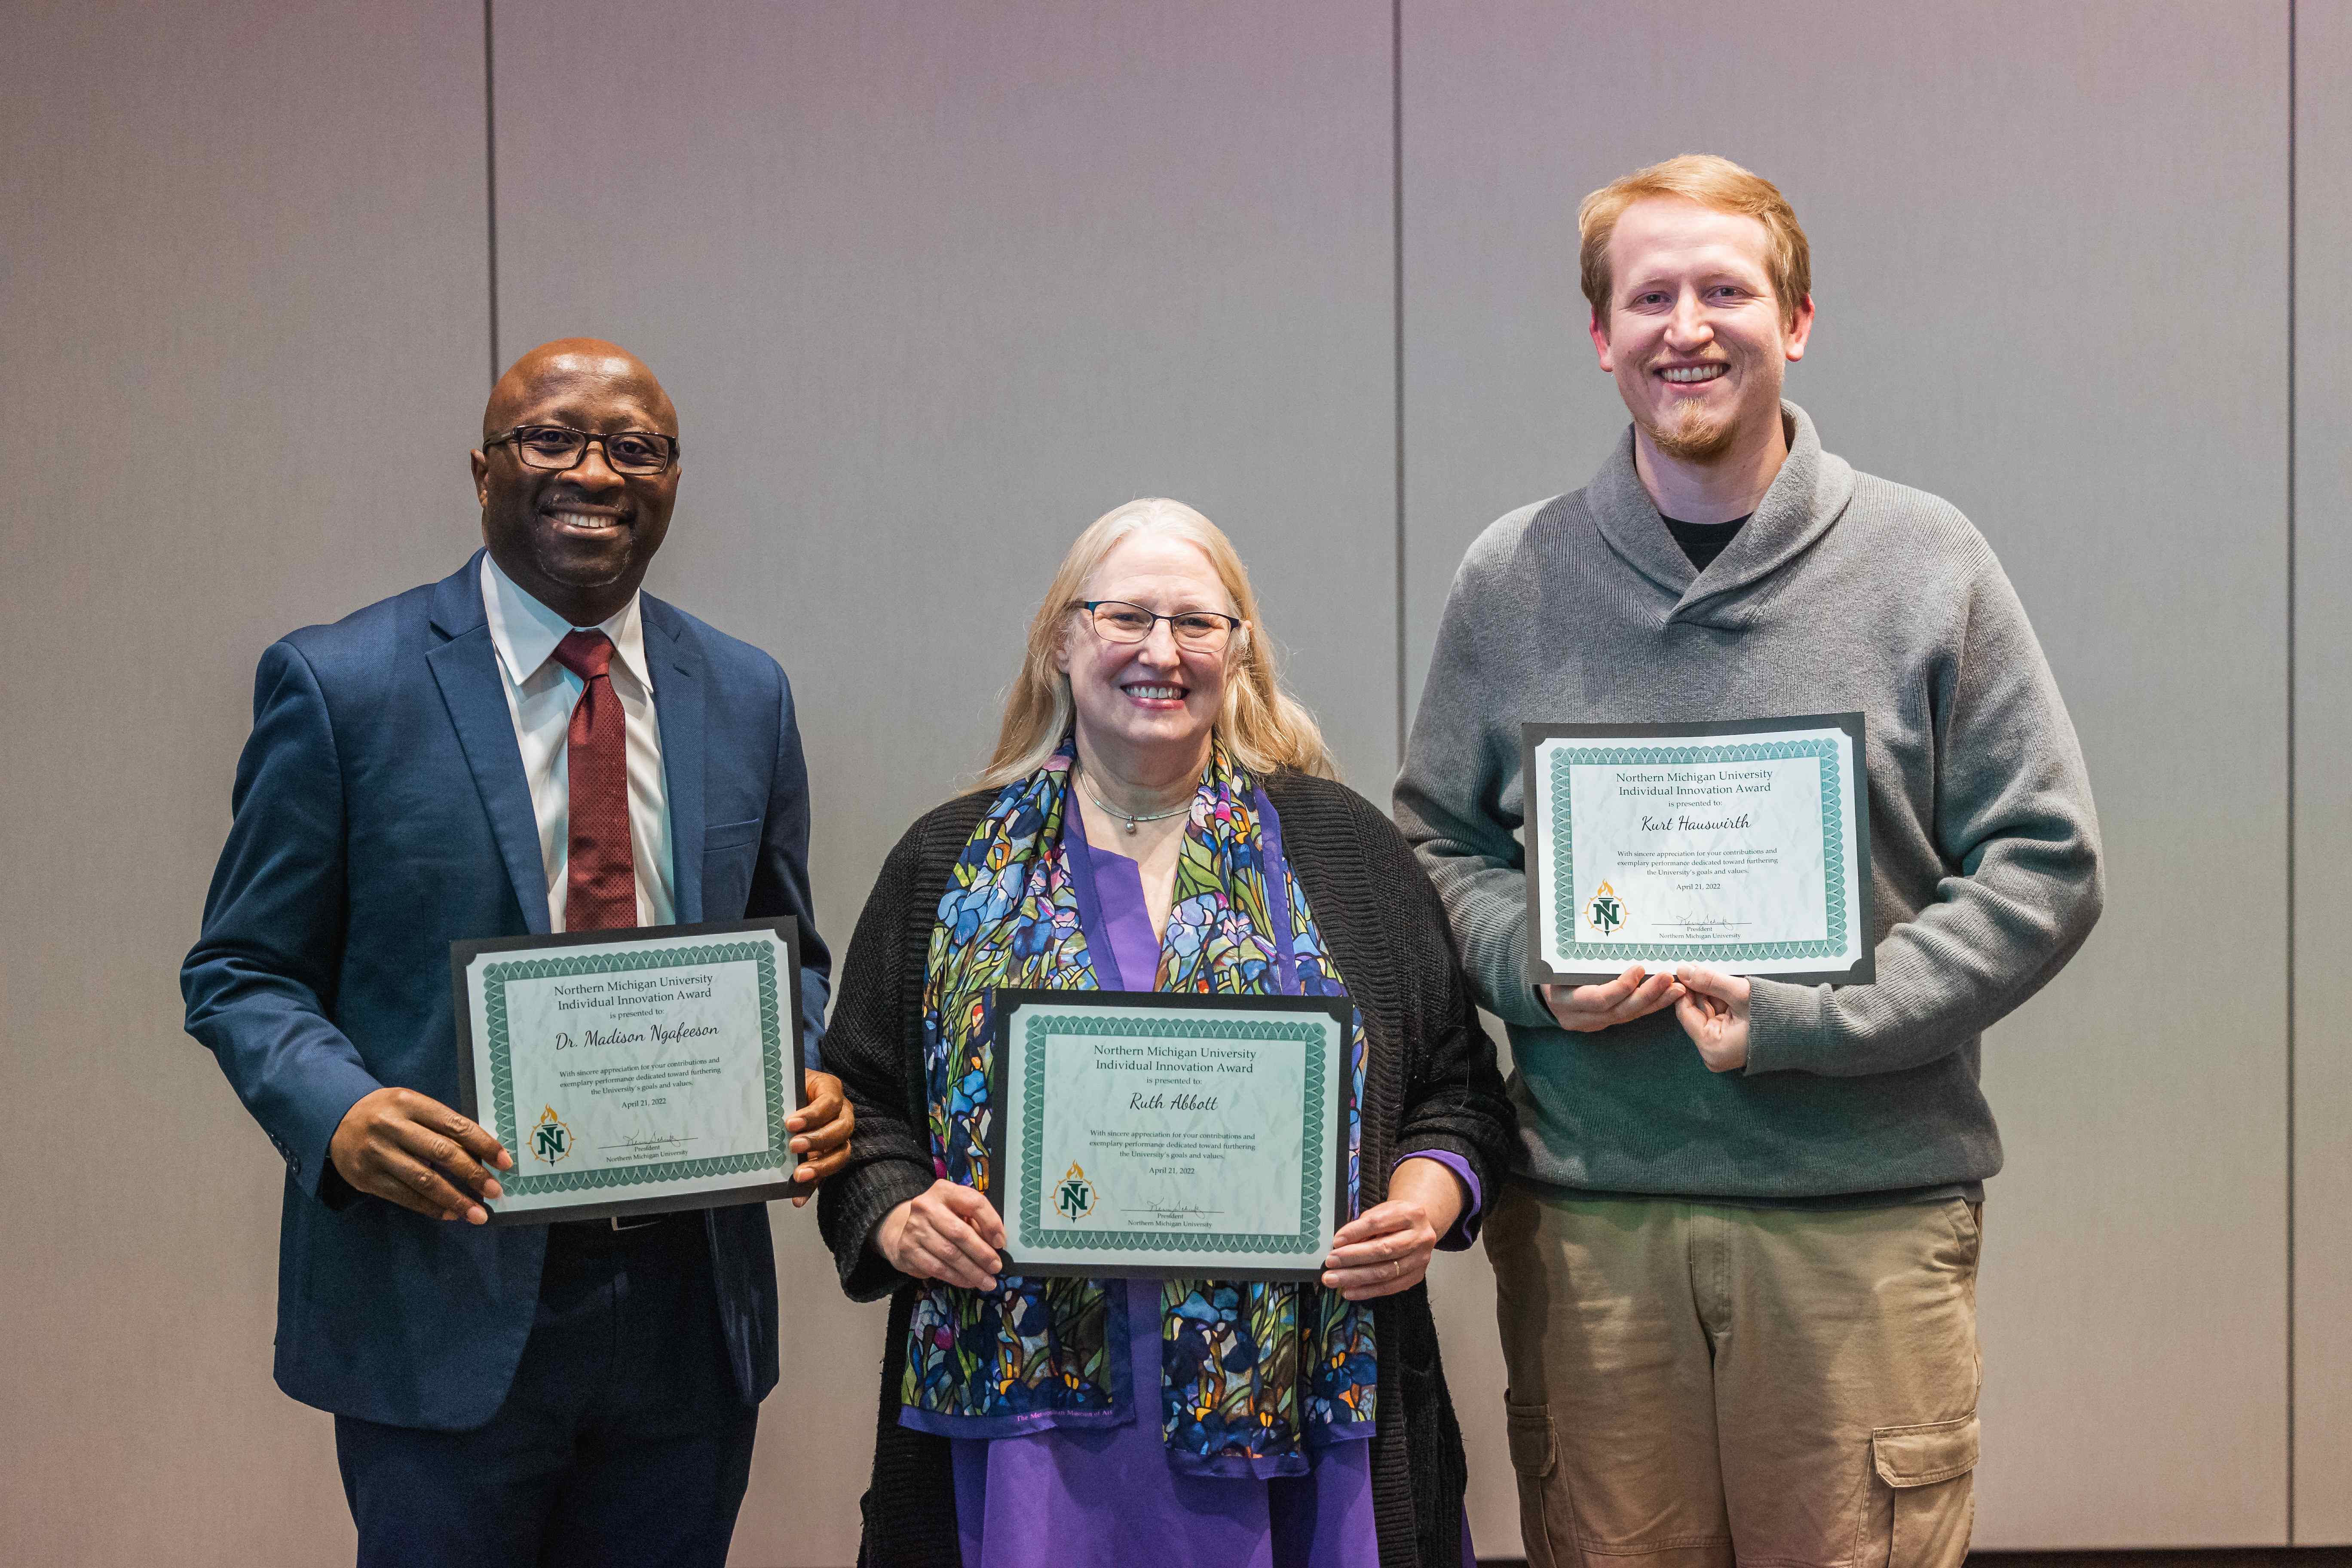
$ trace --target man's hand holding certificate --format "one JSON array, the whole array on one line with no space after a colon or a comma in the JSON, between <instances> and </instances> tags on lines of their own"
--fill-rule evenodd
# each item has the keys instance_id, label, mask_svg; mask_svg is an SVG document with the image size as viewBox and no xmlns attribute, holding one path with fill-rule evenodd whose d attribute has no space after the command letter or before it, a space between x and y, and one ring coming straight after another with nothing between
<instances>
[{"instance_id":1,"label":"man's hand holding certificate","mask_svg":"<svg viewBox=\"0 0 2352 1568\"><path fill-rule=\"evenodd\" d=\"M1531 975L1562 1029L1592 1033L1671 1006L1712 1071L1737 1071L1748 1060L1748 975L1858 984L1872 980L1869 846L1861 714L1719 724L1524 726Z\"/></svg>"},{"instance_id":2,"label":"man's hand holding certificate","mask_svg":"<svg viewBox=\"0 0 2352 1568\"><path fill-rule=\"evenodd\" d=\"M472 1190L495 1202L490 1222L525 1223L660 1212L787 1196L804 1199L822 1163L837 1163L849 1129L833 1079L803 1069L795 926L789 921L641 929L457 944L451 958L460 1022L462 1098L491 1146L512 1158L491 1190L476 1182ZM809 1084L821 1086L823 1102L802 1103Z\"/></svg>"},{"instance_id":3,"label":"man's hand holding certificate","mask_svg":"<svg viewBox=\"0 0 2352 1568\"><path fill-rule=\"evenodd\" d=\"M1802 982L1867 983L1874 977L1868 826L1859 713L1728 723L1524 727L1525 826L1532 975L1574 988L1562 1009L1557 984L1549 991L1565 1026L1601 1027L1674 1004L1712 1020L1711 1007L1745 1007L1745 986L1708 986L1698 1002L1683 966Z\"/></svg>"}]
</instances>

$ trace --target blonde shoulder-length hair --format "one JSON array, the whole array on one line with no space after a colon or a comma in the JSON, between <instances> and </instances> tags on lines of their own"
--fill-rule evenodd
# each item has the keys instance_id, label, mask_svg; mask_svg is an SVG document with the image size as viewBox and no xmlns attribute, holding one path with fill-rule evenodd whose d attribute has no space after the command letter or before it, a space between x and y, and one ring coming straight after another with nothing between
<instances>
[{"instance_id":1,"label":"blonde shoulder-length hair","mask_svg":"<svg viewBox=\"0 0 2352 1568\"><path fill-rule=\"evenodd\" d=\"M995 750L977 783L993 789L1034 772L1051 757L1071 728L1074 708L1068 677L1055 664L1087 580L1116 545L1137 533L1162 533L1192 542L1206 555L1244 624L1227 647L1225 698L1213 729L1234 758L1260 777L1286 768L1336 780L1338 766L1311 713L1278 684L1274 641L1265 632L1246 569L1224 532L1200 512L1173 500L1149 498L1130 501L1103 515L1080 534L1065 555L1032 621L1022 670L1009 690Z\"/></svg>"}]
</instances>

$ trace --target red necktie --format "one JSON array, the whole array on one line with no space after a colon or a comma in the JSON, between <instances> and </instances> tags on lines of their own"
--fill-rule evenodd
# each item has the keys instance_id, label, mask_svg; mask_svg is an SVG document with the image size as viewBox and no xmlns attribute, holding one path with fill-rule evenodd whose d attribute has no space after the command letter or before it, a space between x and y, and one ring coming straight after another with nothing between
<instances>
[{"instance_id":1,"label":"red necktie","mask_svg":"<svg viewBox=\"0 0 2352 1568\"><path fill-rule=\"evenodd\" d=\"M625 717L609 676L614 646L601 630L572 630L556 647L553 657L585 684L569 721L567 758L569 796L565 929L571 931L630 929L637 925L637 903L629 820Z\"/></svg>"}]
</instances>

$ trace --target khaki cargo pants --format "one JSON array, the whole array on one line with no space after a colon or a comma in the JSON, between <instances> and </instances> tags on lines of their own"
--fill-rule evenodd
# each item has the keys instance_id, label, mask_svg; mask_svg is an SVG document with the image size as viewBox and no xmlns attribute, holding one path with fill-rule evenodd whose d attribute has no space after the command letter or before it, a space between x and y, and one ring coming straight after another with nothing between
<instances>
[{"instance_id":1,"label":"khaki cargo pants","mask_svg":"<svg viewBox=\"0 0 2352 1568\"><path fill-rule=\"evenodd\" d=\"M1500 1195L1486 1226L1508 1378L1507 1423L1529 1568L1959 1568L1970 1536L1979 1370L1974 1316L1979 1215L1962 1200L1856 1210L1751 1209L1692 1202L1541 1195L1513 1183Z\"/></svg>"}]
</instances>

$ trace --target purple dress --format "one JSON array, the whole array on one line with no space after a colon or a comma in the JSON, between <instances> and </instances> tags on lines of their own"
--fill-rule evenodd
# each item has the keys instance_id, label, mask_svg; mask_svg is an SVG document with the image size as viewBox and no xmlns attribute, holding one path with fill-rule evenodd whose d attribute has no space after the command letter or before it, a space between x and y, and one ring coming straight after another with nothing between
<instances>
[{"instance_id":1,"label":"purple dress","mask_svg":"<svg viewBox=\"0 0 2352 1568\"><path fill-rule=\"evenodd\" d=\"M1150 1563L1157 1568L1377 1568L1378 1550L1366 1426L1358 1436L1314 1449L1307 1474L1266 1479L1189 1476L1171 1468L1159 1420L1139 1419L1135 1405L1156 1400L1162 1384L1160 1281L1149 1278L1107 1281L1115 1310L1126 1312L1133 1400L1119 1425L1097 1427L1060 1426L1016 1436L950 1439L961 1556L967 1568L1062 1568L1074 1563ZM1160 955L1135 860L1087 845L1078 811L1065 815L1065 845L1089 949L1105 989L1131 989L1127 978L1157 976ZM1450 1249L1469 1246L1483 1195L1468 1165L1448 1152L1427 1151L1462 1177L1470 1196L1463 1215L1441 1245ZM1284 871L1278 818L1260 793L1269 884L1279 888ZM1462 1563L1476 1568L1465 1515Z\"/></svg>"}]
</instances>

